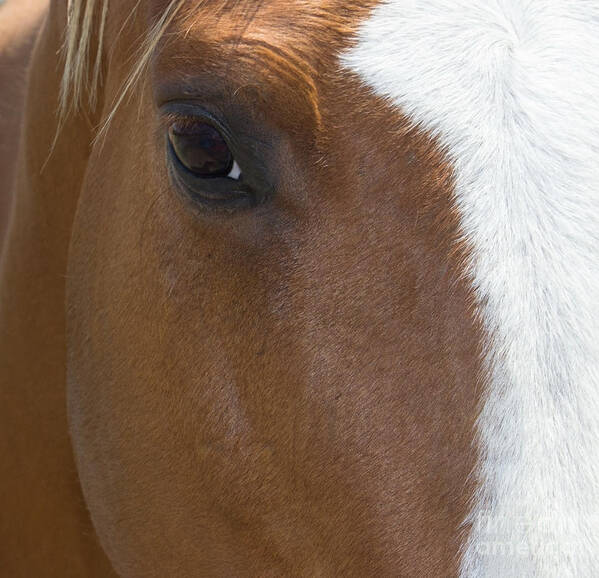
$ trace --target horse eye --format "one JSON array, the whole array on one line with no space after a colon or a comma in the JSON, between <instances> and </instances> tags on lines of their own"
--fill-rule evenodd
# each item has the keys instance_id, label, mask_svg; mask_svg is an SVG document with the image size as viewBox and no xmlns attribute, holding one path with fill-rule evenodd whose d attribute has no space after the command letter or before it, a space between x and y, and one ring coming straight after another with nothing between
<instances>
[{"instance_id":1,"label":"horse eye","mask_svg":"<svg viewBox=\"0 0 599 578\"><path fill-rule=\"evenodd\" d=\"M168 137L174 153L182 165L197 177L206 179L227 177L232 179L239 180L241 171L221 133L212 125L201 121L185 122L178 121L169 126Z\"/></svg>"}]
</instances>

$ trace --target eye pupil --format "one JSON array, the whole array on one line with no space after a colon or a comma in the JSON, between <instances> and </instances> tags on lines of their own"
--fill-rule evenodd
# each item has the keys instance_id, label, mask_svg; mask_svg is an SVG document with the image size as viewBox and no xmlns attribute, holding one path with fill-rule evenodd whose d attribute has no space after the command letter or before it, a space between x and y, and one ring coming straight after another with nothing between
<instances>
[{"instance_id":1,"label":"eye pupil","mask_svg":"<svg viewBox=\"0 0 599 578\"><path fill-rule=\"evenodd\" d=\"M169 129L169 138L172 148L178 159L185 168L202 178L226 177L232 170L234 163L234 158L225 140L218 130L208 123L198 122L187 123L175 122Z\"/></svg>"}]
</instances>

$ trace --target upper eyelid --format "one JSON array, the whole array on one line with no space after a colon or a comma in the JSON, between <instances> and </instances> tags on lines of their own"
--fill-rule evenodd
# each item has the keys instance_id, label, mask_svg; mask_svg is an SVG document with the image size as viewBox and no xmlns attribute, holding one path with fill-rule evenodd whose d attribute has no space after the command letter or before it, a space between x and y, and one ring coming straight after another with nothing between
<instances>
[{"instance_id":1,"label":"upper eyelid","mask_svg":"<svg viewBox=\"0 0 599 578\"><path fill-rule=\"evenodd\" d=\"M190 125L194 123L207 124L214 127L219 133L223 132L218 124L210 122L210 119L199 116L179 115L171 114L166 117L163 120L164 127L167 129L171 128L173 125L177 124Z\"/></svg>"},{"instance_id":2,"label":"upper eyelid","mask_svg":"<svg viewBox=\"0 0 599 578\"><path fill-rule=\"evenodd\" d=\"M176 99L166 101L159 106L159 130L163 132L167 130L172 123L179 121L192 121L196 119L199 121L207 121L214 126L217 130L222 131L225 138L231 145L235 146L244 145L246 140L261 147L265 150L269 150L273 149L273 144L271 140L267 139L262 139L256 131L251 131L251 138L245 138L243 135L239 135L227 121L227 115L219 110L212 112L205 104L193 99L187 98L188 99L174 100Z\"/></svg>"},{"instance_id":3,"label":"upper eyelid","mask_svg":"<svg viewBox=\"0 0 599 578\"><path fill-rule=\"evenodd\" d=\"M223 133L226 137L231 136L231 131L223 120L220 119L221 115L216 115L209 111L199 107L190 106L187 102L174 103L167 103L160 107L160 111L159 120L162 128L166 129L175 122L187 121L192 122L195 120L203 122L207 122Z\"/></svg>"}]
</instances>

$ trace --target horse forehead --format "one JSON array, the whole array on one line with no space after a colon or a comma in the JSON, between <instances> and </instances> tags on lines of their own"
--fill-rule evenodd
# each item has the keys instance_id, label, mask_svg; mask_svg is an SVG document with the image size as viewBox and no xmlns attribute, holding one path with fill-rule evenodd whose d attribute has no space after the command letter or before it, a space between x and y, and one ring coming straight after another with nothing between
<instances>
[{"instance_id":1,"label":"horse forehead","mask_svg":"<svg viewBox=\"0 0 599 578\"><path fill-rule=\"evenodd\" d=\"M242 94L235 92L235 99L242 100L252 87L260 87L260 92L278 103L294 101L286 114L292 109L296 117L320 117L319 107L335 92L328 89L334 86L342 90L350 77L356 77L347 69L339 66L341 55L353 45L359 28L380 0L367 0L360 2L343 2L339 0L303 1L260 0L255 2L214 0L205 2L184 2L167 35L167 41L154 57L156 83L164 85L190 82L194 85L203 84L202 79L211 78L212 88L226 93L225 87L236 89L243 86ZM362 90L354 93L358 98L357 106L366 105L371 93L364 85ZM169 2L159 2L158 14L169 7ZM396 111L389 107L388 116L396 117Z\"/></svg>"},{"instance_id":2,"label":"horse forehead","mask_svg":"<svg viewBox=\"0 0 599 578\"><path fill-rule=\"evenodd\" d=\"M352 39L359 26L381 0L371 0L343 2L339 0L322 0L307 2L300 0L244 0L240 1L224 0L193 0L181 3L179 26L184 33L179 39L189 42L194 40L215 43L233 37L240 41L249 38L259 38L275 46L294 48L308 59L314 57L315 51L320 51L319 57L326 58L327 54L322 54L323 47L335 47ZM172 5L172 0L157 0L153 6L154 17L162 14Z\"/></svg>"}]
</instances>

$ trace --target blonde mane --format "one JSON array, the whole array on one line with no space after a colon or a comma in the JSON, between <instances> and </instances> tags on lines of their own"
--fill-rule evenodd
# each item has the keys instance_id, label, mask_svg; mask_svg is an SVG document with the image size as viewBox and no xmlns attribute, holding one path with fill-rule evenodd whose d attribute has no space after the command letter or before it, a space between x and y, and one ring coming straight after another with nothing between
<instances>
[{"instance_id":1,"label":"blonde mane","mask_svg":"<svg viewBox=\"0 0 599 578\"><path fill-rule=\"evenodd\" d=\"M98 94L102 80L101 73L104 48L104 40L109 0L69 0L67 23L63 47L64 57L64 69L61 81L59 103L59 118L64 119L70 112L79 110L87 106L92 110L97 106ZM122 89L114 101L101 125L99 134L105 132L119 107L138 81L146 68L157 45L183 4L185 0L172 0L161 17L153 26L141 44L131 72L124 83ZM137 1L130 16L135 12L141 1ZM127 23L129 16L123 24L122 29Z\"/></svg>"},{"instance_id":2,"label":"blonde mane","mask_svg":"<svg viewBox=\"0 0 599 578\"><path fill-rule=\"evenodd\" d=\"M63 48L64 56L64 69L61 81L59 102L60 116L64 117L72 109L78 110L84 103L84 95L88 96L88 103L92 108L96 106L100 76L105 24L108 5L108 0L68 0L67 23ZM100 18L93 64L91 55L95 21L94 14L100 11Z\"/></svg>"}]
</instances>

